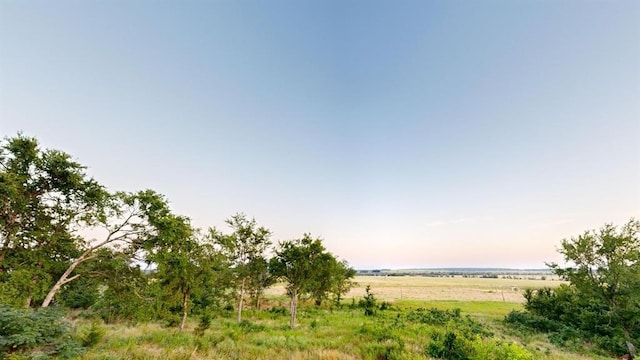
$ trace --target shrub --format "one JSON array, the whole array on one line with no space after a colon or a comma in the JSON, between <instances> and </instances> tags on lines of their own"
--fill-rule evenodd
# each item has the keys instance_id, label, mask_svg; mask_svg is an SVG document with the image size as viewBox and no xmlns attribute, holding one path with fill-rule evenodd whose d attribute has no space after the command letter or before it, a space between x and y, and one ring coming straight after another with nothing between
<instances>
[{"instance_id":1,"label":"shrub","mask_svg":"<svg viewBox=\"0 0 640 360\"><path fill-rule=\"evenodd\" d=\"M377 300L372 292L371 293L370 285L367 285L365 290L366 292L364 298L359 301L359 307L364 308L364 316L374 316L376 312L377 306Z\"/></svg>"},{"instance_id":2,"label":"shrub","mask_svg":"<svg viewBox=\"0 0 640 360\"><path fill-rule=\"evenodd\" d=\"M82 350L80 344L72 340L70 336L70 325L64 321L62 312L57 309L52 308L40 309L36 311L29 309L15 309L0 304L0 358L8 354L15 353L50 355L57 355L62 358L75 356Z\"/></svg>"},{"instance_id":3,"label":"shrub","mask_svg":"<svg viewBox=\"0 0 640 360\"><path fill-rule=\"evenodd\" d=\"M106 333L106 330L99 323L94 321L91 326L87 331L81 338L82 345L85 347L92 347L98 344L103 338Z\"/></svg>"},{"instance_id":4,"label":"shrub","mask_svg":"<svg viewBox=\"0 0 640 360\"><path fill-rule=\"evenodd\" d=\"M455 320L460 319L460 309L446 310L442 310L435 308L428 309L419 308L408 313L407 320L420 323L432 325L443 325L451 320Z\"/></svg>"},{"instance_id":5,"label":"shrub","mask_svg":"<svg viewBox=\"0 0 640 360\"><path fill-rule=\"evenodd\" d=\"M206 330L210 328L212 321L212 317L210 313L206 312L200 315L200 319L198 325L194 330L195 335L199 337L203 336Z\"/></svg>"},{"instance_id":6,"label":"shrub","mask_svg":"<svg viewBox=\"0 0 640 360\"><path fill-rule=\"evenodd\" d=\"M458 360L470 360L473 353L473 348L469 342L464 338L451 331L447 331L446 333L437 332L432 335L432 340L428 345L425 351L426 355L437 359Z\"/></svg>"}]
</instances>

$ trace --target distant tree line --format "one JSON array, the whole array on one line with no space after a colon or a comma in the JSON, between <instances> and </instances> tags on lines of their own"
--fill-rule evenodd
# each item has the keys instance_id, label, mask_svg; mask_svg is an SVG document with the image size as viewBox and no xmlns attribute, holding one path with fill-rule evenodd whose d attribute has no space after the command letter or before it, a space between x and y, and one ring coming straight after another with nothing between
<instances>
[{"instance_id":1,"label":"distant tree line","mask_svg":"<svg viewBox=\"0 0 640 360\"><path fill-rule=\"evenodd\" d=\"M48 307L53 304L74 308L92 308L107 321L122 319L138 321L166 319L183 329L190 313L210 318L211 311L232 307L236 309L238 322L242 321L243 308L250 306L259 310L264 290L278 281L284 281L291 304L291 327L295 327L296 311L300 297L313 299L318 306L330 298L338 303L350 289L355 270L327 250L320 239L304 234L300 239L283 241L273 246L270 231L241 212L227 219L228 232L213 228L205 230L195 228L187 217L173 213L166 198L152 190L132 192L111 191L86 174L84 167L63 151L42 149L36 139L19 134L14 137L4 138L0 143L0 303L17 307Z\"/></svg>"}]
</instances>

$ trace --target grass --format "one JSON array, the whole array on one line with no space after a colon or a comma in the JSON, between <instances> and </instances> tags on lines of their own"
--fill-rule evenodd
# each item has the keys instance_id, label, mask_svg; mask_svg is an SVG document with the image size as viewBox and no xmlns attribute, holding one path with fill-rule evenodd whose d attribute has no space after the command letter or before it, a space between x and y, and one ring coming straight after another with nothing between
<instances>
[{"instance_id":1,"label":"grass","mask_svg":"<svg viewBox=\"0 0 640 360\"><path fill-rule=\"evenodd\" d=\"M82 356L83 360L114 359L293 359L304 360L315 359L338 360L367 359L428 359L425 350L437 334L448 331L466 331L464 327L493 334L476 340L474 344L487 349L489 355L497 344L518 344L505 346L519 348L532 359L561 360L606 359L601 357L567 352L550 344L544 334L519 334L505 327L501 321L510 311L522 309L521 288L560 285L558 281L464 278L397 277L357 277L358 286L349 293L355 300L345 299L345 304L357 303L366 285L371 285L378 301L391 301L390 310L380 311L373 317L364 316L363 308L344 306L340 309L326 307L318 308L309 303L299 307L298 326L294 331L288 327L288 314L275 311L244 311L245 322L238 324L232 312L220 314L201 337L193 333L198 319L191 319L184 333L156 324L145 324L130 326L123 324L105 325L107 335L100 343ZM409 313L419 308L447 310L460 309L462 320L468 315L473 319L469 326L465 321L434 324L411 320ZM288 306L281 285L269 289L269 306ZM511 291L512 285L520 289L515 295L502 297L499 292ZM488 299L478 299L478 294L492 294ZM402 288L402 299L397 296Z\"/></svg>"},{"instance_id":2,"label":"grass","mask_svg":"<svg viewBox=\"0 0 640 360\"><path fill-rule=\"evenodd\" d=\"M369 284L378 299L386 301L413 300L425 301L432 300L445 300L509 302L523 303L525 299L522 295L523 290L529 288L556 287L565 282L554 279L543 280L492 278L467 278L459 276L453 277L395 276L357 276L354 281L358 284L348 293L347 298L362 297L365 293L365 287ZM274 297L280 296L285 292L283 284L278 284L267 290L267 295Z\"/></svg>"}]
</instances>

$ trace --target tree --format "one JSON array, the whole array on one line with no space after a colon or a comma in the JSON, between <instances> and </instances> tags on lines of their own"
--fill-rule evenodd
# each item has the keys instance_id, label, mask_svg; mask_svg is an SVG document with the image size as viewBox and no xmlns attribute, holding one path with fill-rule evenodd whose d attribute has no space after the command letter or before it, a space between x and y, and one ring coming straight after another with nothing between
<instances>
[{"instance_id":1,"label":"tree","mask_svg":"<svg viewBox=\"0 0 640 360\"><path fill-rule=\"evenodd\" d=\"M155 249L147 260L156 264L157 268L155 278L159 280L162 287L172 296L176 291L180 297L180 304L182 312L179 327L181 332L184 328L189 310L189 296L205 274L207 269L206 262L203 250L196 240L194 230L191 226L188 219L180 216L170 216L165 219L156 239L152 245Z\"/></svg>"},{"instance_id":2,"label":"tree","mask_svg":"<svg viewBox=\"0 0 640 360\"><path fill-rule=\"evenodd\" d=\"M92 214L93 218L88 223L102 229L104 234L100 240L85 240L81 238L76 238L76 248L81 251L80 255L70 260L70 264L51 288L42 303L42 307L47 307L51 302L58 291L66 284L78 278L81 274L71 275L78 265L97 257L97 250L108 247L133 257L140 251L145 248L145 243L152 241L157 241L159 231L173 220L175 216L170 213L167 201L160 195L151 190L146 190L135 193L127 193L121 192L103 195L103 199L98 210Z\"/></svg>"},{"instance_id":3,"label":"tree","mask_svg":"<svg viewBox=\"0 0 640 360\"><path fill-rule=\"evenodd\" d=\"M290 328L295 328L298 301L300 296L314 279L320 276L316 271L317 260L325 254L325 249L320 239L313 239L310 234L306 234L300 239L281 242L276 252L276 256L270 260L270 267L275 275L287 281L287 293L290 298Z\"/></svg>"},{"instance_id":4,"label":"tree","mask_svg":"<svg viewBox=\"0 0 640 360\"><path fill-rule=\"evenodd\" d=\"M315 302L315 306L321 306L323 301L329 298L332 293L336 304L339 305L341 300L342 295L346 294L350 289L352 285L351 280L355 275L355 270L349 268L347 262L338 260L332 253L325 252L316 258L314 266L315 270L315 275L313 279L306 284L305 291L311 295Z\"/></svg>"},{"instance_id":5,"label":"tree","mask_svg":"<svg viewBox=\"0 0 640 360\"><path fill-rule=\"evenodd\" d=\"M629 355L633 358L635 351L634 341L640 339L640 221L632 219L620 228L608 223L598 231L594 230L587 231L578 236L563 240L559 251L564 257L569 266L563 267L556 263L549 264L554 272L570 282L581 300L597 305L598 313L589 318L600 317L615 331L621 331Z\"/></svg>"},{"instance_id":6,"label":"tree","mask_svg":"<svg viewBox=\"0 0 640 360\"><path fill-rule=\"evenodd\" d=\"M346 260L337 262L337 266L334 272L334 280L332 284L331 291L335 304L340 308L343 296L347 294L355 284L352 280L356 274L356 270L349 266Z\"/></svg>"},{"instance_id":7,"label":"tree","mask_svg":"<svg viewBox=\"0 0 640 360\"><path fill-rule=\"evenodd\" d=\"M269 262L263 257L257 257L252 259L251 259L248 265L248 271L251 275L248 280L247 287L249 293L252 300L253 305L256 310L260 310L260 302L265 289L274 284L277 280L269 268Z\"/></svg>"},{"instance_id":8,"label":"tree","mask_svg":"<svg viewBox=\"0 0 640 360\"><path fill-rule=\"evenodd\" d=\"M30 306L34 297L41 298L50 288L54 279L64 272L70 261L80 255L76 243L81 239L73 232L85 224L92 221L95 211L100 205L106 193L103 187L85 174L83 166L72 160L70 155L57 150L42 150L35 138L30 138L20 134L16 137L3 139L0 145L0 278L3 290L19 289L25 305Z\"/></svg>"},{"instance_id":9,"label":"tree","mask_svg":"<svg viewBox=\"0 0 640 360\"><path fill-rule=\"evenodd\" d=\"M227 255L235 271L235 275L237 282L238 301L237 302L237 320L241 323L244 298L248 282L253 279L254 284L260 282L259 278L263 276L261 268L253 268L249 265L263 257L267 247L271 244L270 239L271 232L267 229L263 227L258 227L256 220L254 219L249 220L244 213L239 213L226 220L227 225L233 230L231 234L226 235L219 232L215 229L210 229L211 236L221 249L223 253Z\"/></svg>"}]
</instances>

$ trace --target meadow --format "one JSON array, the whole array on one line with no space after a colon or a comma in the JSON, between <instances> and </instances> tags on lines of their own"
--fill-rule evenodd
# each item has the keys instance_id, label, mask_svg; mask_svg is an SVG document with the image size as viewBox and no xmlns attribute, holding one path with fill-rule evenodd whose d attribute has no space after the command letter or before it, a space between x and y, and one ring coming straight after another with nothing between
<instances>
[{"instance_id":1,"label":"meadow","mask_svg":"<svg viewBox=\"0 0 640 360\"><path fill-rule=\"evenodd\" d=\"M223 313L214 318L209 329L198 329L198 319L191 319L184 333L157 323L135 324L122 323L101 325L105 337L94 347L83 355L82 359L339 359L430 359L429 350L450 330L458 334L471 333L465 346L476 348L477 359L606 359L590 353L586 349L571 353L552 345L543 335L518 333L506 327L502 320L510 311L522 309L522 289L544 286L557 287L561 281L469 278L403 277L384 277L360 276L355 279L357 285L339 308L328 304L316 308L310 301L300 308L298 326L293 330L288 327L287 302L282 284L268 289L266 308L260 311L247 310L243 322L237 323L233 312ZM367 284L377 300L375 316L365 316L358 302L364 297ZM78 318L78 332L89 331L90 321Z\"/></svg>"}]
</instances>

